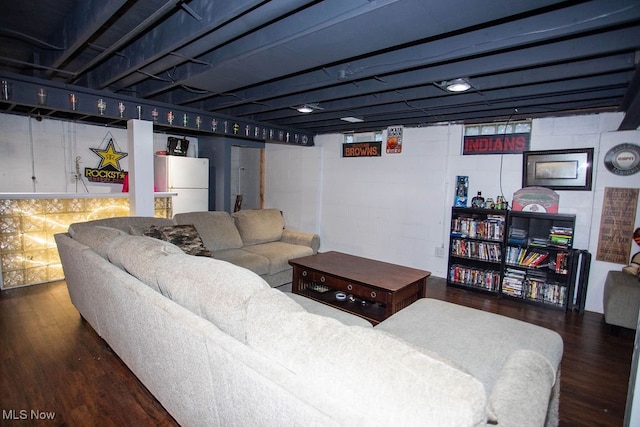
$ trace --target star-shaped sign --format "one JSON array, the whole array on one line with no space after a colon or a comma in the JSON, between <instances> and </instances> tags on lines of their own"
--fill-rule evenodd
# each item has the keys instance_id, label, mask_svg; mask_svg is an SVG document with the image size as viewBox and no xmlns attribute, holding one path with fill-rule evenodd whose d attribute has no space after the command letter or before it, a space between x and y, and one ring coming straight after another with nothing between
<instances>
[{"instance_id":1,"label":"star-shaped sign","mask_svg":"<svg viewBox=\"0 0 640 427\"><path fill-rule=\"evenodd\" d=\"M101 169L108 165L112 165L117 170L121 170L119 163L120 160L128 155L128 153L116 151L114 145L113 139L110 139L105 150L97 148L91 148L92 151L102 158L101 159L98 169Z\"/></svg>"}]
</instances>

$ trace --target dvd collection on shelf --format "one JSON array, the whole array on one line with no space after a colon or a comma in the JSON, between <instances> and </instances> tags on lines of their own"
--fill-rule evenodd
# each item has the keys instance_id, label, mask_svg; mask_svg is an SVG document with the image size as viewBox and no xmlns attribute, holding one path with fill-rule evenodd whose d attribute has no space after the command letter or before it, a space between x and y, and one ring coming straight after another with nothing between
<instances>
[{"instance_id":1,"label":"dvd collection on shelf","mask_svg":"<svg viewBox=\"0 0 640 427\"><path fill-rule=\"evenodd\" d=\"M454 238L451 242L451 254L457 256L462 257L473 258L485 261L497 262L501 262L501 246L497 243L478 241L471 241L458 238Z\"/></svg>"},{"instance_id":2,"label":"dvd collection on shelf","mask_svg":"<svg viewBox=\"0 0 640 427\"><path fill-rule=\"evenodd\" d=\"M450 269L449 279L451 282L467 286L470 286L495 292L497 292L500 284L500 271L479 269L457 264L453 264Z\"/></svg>"},{"instance_id":3,"label":"dvd collection on shelf","mask_svg":"<svg viewBox=\"0 0 640 427\"><path fill-rule=\"evenodd\" d=\"M540 251L530 251L526 248L521 247L509 246L506 252L506 263L510 265L517 265L529 267L543 267L549 264L541 264L550 257L548 252Z\"/></svg>"},{"instance_id":4,"label":"dvd collection on shelf","mask_svg":"<svg viewBox=\"0 0 640 427\"><path fill-rule=\"evenodd\" d=\"M526 275L525 271L507 268L502 282L502 292L503 294L515 297L522 298L524 294L524 282Z\"/></svg>"},{"instance_id":5,"label":"dvd collection on shelf","mask_svg":"<svg viewBox=\"0 0 640 427\"><path fill-rule=\"evenodd\" d=\"M523 245L527 244L528 234L526 230L521 229L513 227L510 227L508 237L508 243L515 245Z\"/></svg>"},{"instance_id":6,"label":"dvd collection on shelf","mask_svg":"<svg viewBox=\"0 0 640 427\"><path fill-rule=\"evenodd\" d=\"M548 246L564 249L571 247L573 234L573 229L568 227L553 226L550 231L548 244L550 245Z\"/></svg>"},{"instance_id":7,"label":"dvd collection on shelf","mask_svg":"<svg viewBox=\"0 0 640 427\"><path fill-rule=\"evenodd\" d=\"M557 282L548 282L548 278L543 275L538 276L534 273L509 268L506 270L502 285L502 290L503 294L513 297L522 298L559 306L565 306L567 295L567 286Z\"/></svg>"},{"instance_id":8,"label":"dvd collection on shelf","mask_svg":"<svg viewBox=\"0 0 640 427\"><path fill-rule=\"evenodd\" d=\"M488 214L486 218L480 219L471 217L463 216L452 219L452 234L453 236L474 238L498 241L502 241L504 230L504 215L496 215Z\"/></svg>"}]
</instances>

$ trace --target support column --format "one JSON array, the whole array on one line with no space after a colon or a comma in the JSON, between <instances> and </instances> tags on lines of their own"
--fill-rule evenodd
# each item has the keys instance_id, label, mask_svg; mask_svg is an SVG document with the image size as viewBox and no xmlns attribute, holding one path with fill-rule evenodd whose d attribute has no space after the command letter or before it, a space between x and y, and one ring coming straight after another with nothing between
<instances>
[{"instance_id":1,"label":"support column","mask_svg":"<svg viewBox=\"0 0 640 427\"><path fill-rule=\"evenodd\" d=\"M129 186L130 208L130 215L135 216L154 216L154 164L153 141L153 122L135 119L127 120L128 149L129 153Z\"/></svg>"}]
</instances>

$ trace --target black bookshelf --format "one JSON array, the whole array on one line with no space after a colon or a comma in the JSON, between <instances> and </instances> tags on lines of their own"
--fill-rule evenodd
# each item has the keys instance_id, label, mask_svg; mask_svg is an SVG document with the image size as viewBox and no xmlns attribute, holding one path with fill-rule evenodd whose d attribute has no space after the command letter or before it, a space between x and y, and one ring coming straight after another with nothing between
<instances>
[{"instance_id":1,"label":"black bookshelf","mask_svg":"<svg viewBox=\"0 0 640 427\"><path fill-rule=\"evenodd\" d=\"M583 311L586 288L586 281L583 288L578 287L576 280L577 275L583 281L588 274L588 264L580 266L590 254L572 248L575 230L575 215L453 207L450 231L447 285L495 295L549 308L565 310L577 308Z\"/></svg>"},{"instance_id":2,"label":"black bookshelf","mask_svg":"<svg viewBox=\"0 0 640 427\"><path fill-rule=\"evenodd\" d=\"M575 215L541 213L517 211L510 211L507 220L505 240L504 274L500 292L503 297L521 300L528 303L565 310L573 304L575 287L576 265L577 257L573 248L573 241L575 230Z\"/></svg>"},{"instance_id":3,"label":"black bookshelf","mask_svg":"<svg viewBox=\"0 0 640 427\"><path fill-rule=\"evenodd\" d=\"M471 208L453 208L451 222L449 246L448 269L447 285L493 294L499 295L502 278L502 262L504 250L504 234L507 210L498 210Z\"/></svg>"}]
</instances>

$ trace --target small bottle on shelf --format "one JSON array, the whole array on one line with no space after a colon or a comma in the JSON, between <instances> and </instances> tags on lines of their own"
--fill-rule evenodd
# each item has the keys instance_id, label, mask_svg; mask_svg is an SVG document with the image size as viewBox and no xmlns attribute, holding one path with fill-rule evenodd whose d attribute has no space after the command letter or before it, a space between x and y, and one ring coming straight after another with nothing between
<instances>
[{"instance_id":1,"label":"small bottle on shelf","mask_svg":"<svg viewBox=\"0 0 640 427\"><path fill-rule=\"evenodd\" d=\"M484 208L485 206L485 200L482 196L482 195L481 191L478 191L477 195L472 198L472 202L471 203L472 207L479 208Z\"/></svg>"}]
</instances>

